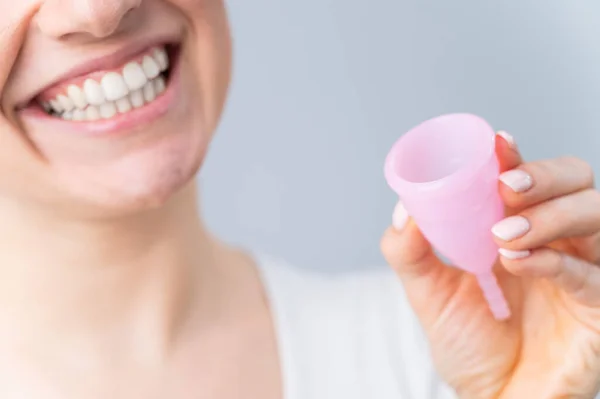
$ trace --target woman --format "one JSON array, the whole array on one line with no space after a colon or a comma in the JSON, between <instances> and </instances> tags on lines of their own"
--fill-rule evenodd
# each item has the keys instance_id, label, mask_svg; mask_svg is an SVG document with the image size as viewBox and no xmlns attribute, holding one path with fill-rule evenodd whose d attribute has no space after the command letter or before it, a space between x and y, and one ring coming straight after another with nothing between
<instances>
[{"instance_id":1,"label":"woman","mask_svg":"<svg viewBox=\"0 0 600 399\"><path fill-rule=\"evenodd\" d=\"M497 272L511 303L513 317L505 323L493 320L473 278L443 265L399 204L390 229L383 238L382 249L396 273L376 271L335 278L302 272L273 259L245 254L214 239L199 220L193 179L203 160L223 108L230 76L230 40L223 0L0 0L0 47L4 52L0 62L2 160L0 226L0 398L250 398L273 399L354 398L591 398L600 384L600 241L600 201L589 166L573 157L524 164L511 137L501 133L497 150L503 168L500 189L511 216L493 228L502 249Z\"/></svg>"}]
</instances>

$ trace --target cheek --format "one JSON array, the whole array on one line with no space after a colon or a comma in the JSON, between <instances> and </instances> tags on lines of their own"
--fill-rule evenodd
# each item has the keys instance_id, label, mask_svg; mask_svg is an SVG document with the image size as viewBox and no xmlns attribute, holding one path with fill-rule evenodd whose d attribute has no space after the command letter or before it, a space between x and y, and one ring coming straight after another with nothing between
<instances>
[{"instance_id":1,"label":"cheek","mask_svg":"<svg viewBox=\"0 0 600 399\"><path fill-rule=\"evenodd\" d=\"M214 8L224 8L224 0L168 0L168 2L173 4L177 7L187 12L187 16L191 13L200 13L205 12Z\"/></svg>"},{"instance_id":2,"label":"cheek","mask_svg":"<svg viewBox=\"0 0 600 399\"><path fill-rule=\"evenodd\" d=\"M207 129L213 131L217 122L221 115L227 95L231 77L231 48L229 36L221 35L212 37L207 35L204 43L199 43L197 64L199 67L198 74L200 78L200 84L204 99L210 99L206 104L205 113L211 120L207 121L210 125Z\"/></svg>"},{"instance_id":3,"label":"cheek","mask_svg":"<svg viewBox=\"0 0 600 399\"><path fill-rule=\"evenodd\" d=\"M28 196L33 193L38 192L45 193L50 195L50 186L46 184L46 162L28 138L10 122L6 120L4 116L0 116L0 196L12 196L19 197L23 195Z\"/></svg>"},{"instance_id":4,"label":"cheek","mask_svg":"<svg viewBox=\"0 0 600 399\"><path fill-rule=\"evenodd\" d=\"M202 95L202 104L207 122L209 131L213 130L218 122L226 99L231 77L232 47L228 19L223 0L171 0L172 4L179 8L188 18L192 28L189 43L191 47L189 54L191 63L194 67L194 78L198 80Z\"/></svg>"}]
</instances>

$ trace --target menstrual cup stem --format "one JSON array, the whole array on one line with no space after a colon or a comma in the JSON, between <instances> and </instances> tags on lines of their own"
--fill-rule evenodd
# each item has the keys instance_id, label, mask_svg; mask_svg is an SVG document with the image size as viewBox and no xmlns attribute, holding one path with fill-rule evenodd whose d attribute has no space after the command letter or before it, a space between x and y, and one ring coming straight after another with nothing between
<instances>
[{"instance_id":1,"label":"menstrual cup stem","mask_svg":"<svg viewBox=\"0 0 600 399\"><path fill-rule=\"evenodd\" d=\"M476 276L485 298L493 315L496 320L505 320L509 318L511 314L508 304L495 276L492 271L491 273L481 274Z\"/></svg>"}]
</instances>

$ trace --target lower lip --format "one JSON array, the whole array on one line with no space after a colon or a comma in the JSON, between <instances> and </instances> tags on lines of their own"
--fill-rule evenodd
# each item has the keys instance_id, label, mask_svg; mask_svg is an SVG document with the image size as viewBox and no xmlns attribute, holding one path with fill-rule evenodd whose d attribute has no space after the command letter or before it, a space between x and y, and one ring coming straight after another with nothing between
<instances>
[{"instance_id":1,"label":"lower lip","mask_svg":"<svg viewBox=\"0 0 600 399\"><path fill-rule=\"evenodd\" d=\"M176 99L179 98L180 84L180 75L179 60L176 59L171 65L169 78L165 91L159 95L156 99L140 108L121 114L109 119L102 119L88 122L82 121L72 121L64 120L59 117L49 115L37 104L26 108L20 111L21 116L30 120L35 123L42 123L50 129L54 130L58 130L65 133L95 135L101 136L125 134L150 123L165 115L173 106Z\"/></svg>"}]
</instances>

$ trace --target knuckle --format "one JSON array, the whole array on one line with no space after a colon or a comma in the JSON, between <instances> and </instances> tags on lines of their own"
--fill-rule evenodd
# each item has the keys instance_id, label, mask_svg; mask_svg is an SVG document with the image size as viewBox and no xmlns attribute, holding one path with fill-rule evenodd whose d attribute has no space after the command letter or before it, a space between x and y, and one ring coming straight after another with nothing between
<instances>
[{"instance_id":1,"label":"knuckle","mask_svg":"<svg viewBox=\"0 0 600 399\"><path fill-rule=\"evenodd\" d=\"M573 204L568 197L562 197L550 203L549 202L547 207L543 207L544 211L542 215L545 222L545 226L551 233L552 237L558 237L566 230L572 230L579 221L577 216L578 212L573 209Z\"/></svg>"},{"instance_id":2,"label":"knuckle","mask_svg":"<svg viewBox=\"0 0 600 399\"><path fill-rule=\"evenodd\" d=\"M552 173L551 163L548 161L537 161L533 162L530 162L523 165L522 168L531 174L537 177L547 175Z\"/></svg>"},{"instance_id":3,"label":"knuckle","mask_svg":"<svg viewBox=\"0 0 600 399\"><path fill-rule=\"evenodd\" d=\"M401 253L400 245L398 245L398 240L397 233L393 227L389 227L384 233L380 241L380 250L383 255L385 259L389 264L393 264L398 263Z\"/></svg>"},{"instance_id":4,"label":"knuckle","mask_svg":"<svg viewBox=\"0 0 600 399\"><path fill-rule=\"evenodd\" d=\"M600 193L598 190L594 189L588 189L586 193L589 198L589 201L591 205L596 212L596 213L600 213Z\"/></svg>"},{"instance_id":5,"label":"knuckle","mask_svg":"<svg viewBox=\"0 0 600 399\"><path fill-rule=\"evenodd\" d=\"M595 234L588 238L588 242L589 254L588 260L596 265L600 265L600 232L595 233Z\"/></svg>"},{"instance_id":6,"label":"knuckle","mask_svg":"<svg viewBox=\"0 0 600 399\"><path fill-rule=\"evenodd\" d=\"M505 258L501 258L501 262L505 269L515 276L522 276L526 275L529 269L529 260L527 259L516 260L512 260Z\"/></svg>"},{"instance_id":7,"label":"knuckle","mask_svg":"<svg viewBox=\"0 0 600 399\"><path fill-rule=\"evenodd\" d=\"M552 241L561 236L562 232L574 223L567 204L561 199L528 209L521 214L530 221L531 228L530 233L526 234L521 240L520 246L528 247L540 245L545 242Z\"/></svg>"},{"instance_id":8,"label":"knuckle","mask_svg":"<svg viewBox=\"0 0 600 399\"><path fill-rule=\"evenodd\" d=\"M436 258L427 241L421 236L417 234L412 234L400 233L390 226L385 232L380 244L381 251L387 263L398 272L402 272L406 273L412 270L412 272L425 266L433 264Z\"/></svg>"},{"instance_id":9,"label":"knuckle","mask_svg":"<svg viewBox=\"0 0 600 399\"><path fill-rule=\"evenodd\" d=\"M546 182L552 181L554 173L553 169L549 163L544 161L537 162L533 162L525 164L521 167L524 171L530 175L534 183L538 190L544 188L548 183Z\"/></svg>"},{"instance_id":10,"label":"knuckle","mask_svg":"<svg viewBox=\"0 0 600 399\"><path fill-rule=\"evenodd\" d=\"M570 167L571 170L579 176L582 181L587 185L593 185L594 179L595 179L593 167L586 161L578 157L572 156L567 156L562 158L563 162Z\"/></svg>"},{"instance_id":11,"label":"knuckle","mask_svg":"<svg viewBox=\"0 0 600 399\"><path fill-rule=\"evenodd\" d=\"M559 255L561 264L561 268L566 280L567 273L569 276L569 280L568 289L572 295L576 295L584 294L587 287L589 278L592 271L590 265L561 252Z\"/></svg>"},{"instance_id":12,"label":"knuckle","mask_svg":"<svg viewBox=\"0 0 600 399\"><path fill-rule=\"evenodd\" d=\"M548 277L555 279L560 279L564 277L565 269L565 265L564 258L561 252L557 251L551 250L546 250L548 256L546 256L548 264Z\"/></svg>"}]
</instances>

